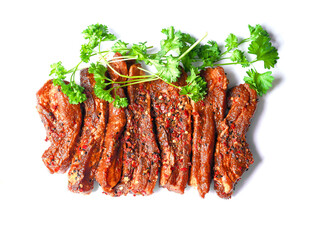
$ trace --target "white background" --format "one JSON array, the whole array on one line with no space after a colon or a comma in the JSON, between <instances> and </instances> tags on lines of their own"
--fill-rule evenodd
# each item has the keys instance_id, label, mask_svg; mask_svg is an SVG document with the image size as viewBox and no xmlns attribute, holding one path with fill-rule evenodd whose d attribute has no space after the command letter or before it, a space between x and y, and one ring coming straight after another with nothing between
<instances>
[{"instance_id":1,"label":"white background","mask_svg":"<svg viewBox=\"0 0 320 240\"><path fill-rule=\"evenodd\" d=\"M319 229L320 203L318 182L320 165L319 148L319 89L320 85L319 70L319 8L314 1L184 1L180 3L172 1L76 1L50 1L2 1L0 9L1 115L0 196L0 239L203 239L320 239ZM132 42L147 41L156 47L162 36L161 29L172 25L199 38L208 31L207 40L215 40L221 45L230 32L243 37L248 36L248 24L254 25L259 23L269 31L279 51L280 59L274 72L275 80L273 88L261 100L247 137L256 162L243 178L231 200L220 199L213 190L202 200L195 190L188 187L184 196L157 188L154 195L147 197L128 197L113 198L103 195L99 187L89 196L73 194L67 190L67 175L50 175L41 160L41 155L47 147L44 128L36 111L36 92L49 77L50 64L61 60L67 67L72 67L78 60L80 46L83 42L81 32L89 25L98 22L106 25L122 40ZM226 71L232 86L243 81L244 70L240 67L227 67Z\"/></svg>"}]
</instances>

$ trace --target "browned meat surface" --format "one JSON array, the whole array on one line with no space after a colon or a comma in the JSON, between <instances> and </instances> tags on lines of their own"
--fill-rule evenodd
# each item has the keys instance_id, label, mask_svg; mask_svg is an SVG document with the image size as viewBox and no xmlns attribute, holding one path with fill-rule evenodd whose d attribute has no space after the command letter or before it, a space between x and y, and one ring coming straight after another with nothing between
<instances>
[{"instance_id":1,"label":"browned meat surface","mask_svg":"<svg viewBox=\"0 0 320 240\"><path fill-rule=\"evenodd\" d=\"M158 177L158 171L160 160L160 152L157 144L153 126L153 122L151 116L151 101L147 83L127 86L127 93L129 100L129 106L127 110L127 124L122 147L123 155L123 164L122 177L120 182L115 189L115 194L118 195L127 194L129 191L134 194L148 195L152 194ZM135 64L130 67L129 76L137 76L144 75L142 71L138 69L139 64Z\"/></svg>"},{"instance_id":2,"label":"browned meat surface","mask_svg":"<svg viewBox=\"0 0 320 240\"><path fill-rule=\"evenodd\" d=\"M215 155L214 178L214 186L218 195L222 198L230 198L233 192L235 185L240 179L242 175L254 161L245 138L246 133L250 124L250 121L254 114L257 102L257 93L246 84L241 84L230 91L228 98L228 107L230 109L225 119L221 123L221 131L218 136L217 141Z\"/></svg>"},{"instance_id":3,"label":"browned meat surface","mask_svg":"<svg viewBox=\"0 0 320 240\"><path fill-rule=\"evenodd\" d=\"M198 189L200 196L204 198L205 194L209 192L212 178L213 157L214 153L216 126L218 126L223 119L226 108L226 93L228 82L223 69L224 68L218 67L216 68L209 68L202 72L202 76L206 79L208 92L204 100L196 103L192 101L193 109L193 129L192 152L192 164L190 174L190 185Z\"/></svg>"},{"instance_id":4,"label":"browned meat surface","mask_svg":"<svg viewBox=\"0 0 320 240\"><path fill-rule=\"evenodd\" d=\"M155 120L158 141L160 146L162 163L160 178L160 186L165 187L169 190L183 194L188 180L188 176L190 163L191 147L191 115L192 107L188 97L179 94L179 89L176 88L167 84L164 81L158 80L151 83L151 95L153 112ZM183 70L179 81L175 83L180 86L184 85L187 75Z\"/></svg>"},{"instance_id":5,"label":"browned meat surface","mask_svg":"<svg viewBox=\"0 0 320 240\"><path fill-rule=\"evenodd\" d=\"M125 108L115 108L113 104L109 104L109 117L108 122L101 159L99 164L95 178L102 188L106 194L113 194L113 189L121 179L122 161L122 153L120 150L121 143L121 139L126 123L126 115ZM114 70L123 75L128 75L127 64L123 61L117 61L109 64ZM123 82L127 80L121 77L115 72L111 69L107 69L112 80L116 82ZM117 89L117 94L121 97L126 97L125 93L123 88ZM122 56L118 53L115 53L115 57ZM113 84L112 87L120 86L118 84ZM114 90L112 93L114 97Z\"/></svg>"},{"instance_id":6,"label":"browned meat surface","mask_svg":"<svg viewBox=\"0 0 320 240\"><path fill-rule=\"evenodd\" d=\"M44 163L51 173L55 173L57 172L64 173L70 166L76 143L80 132L82 120L81 108L79 104L76 105L70 104L67 96L61 92L61 88L57 86L54 86L52 80L48 80L44 85L37 93L37 109L46 130L47 139L51 141L51 146L45 151L42 157Z\"/></svg>"},{"instance_id":7,"label":"browned meat surface","mask_svg":"<svg viewBox=\"0 0 320 240\"><path fill-rule=\"evenodd\" d=\"M105 133L107 116L108 103L105 101L96 97L94 93L94 88L95 82L93 74L88 73L88 69L83 69L80 73L80 80L81 84L85 89L87 100L84 102L85 110L84 122L80 141L77 147L76 153L74 156L71 167L68 174L69 179L68 186L69 190L73 192L79 192L88 194L92 191L94 184L94 177L100 158Z\"/></svg>"}]
</instances>

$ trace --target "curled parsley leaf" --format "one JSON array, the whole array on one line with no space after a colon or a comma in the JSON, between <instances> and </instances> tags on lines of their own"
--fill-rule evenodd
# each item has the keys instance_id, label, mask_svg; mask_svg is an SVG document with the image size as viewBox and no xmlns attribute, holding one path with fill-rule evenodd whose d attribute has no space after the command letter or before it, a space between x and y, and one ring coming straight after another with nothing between
<instances>
[{"instance_id":1,"label":"curled parsley leaf","mask_svg":"<svg viewBox=\"0 0 320 240\"><path fill-rule=\"evenodd\" d=\"M82 45L80 51L80 57L83 62L88 63L92 54L93 53L95 48L100 45L101 42L108 41L112 41L116 40L116 36L108 32L108 27L104 25L100 24L93 24L89 26L88 27L88 28L83 31L82 34L84 35L84 39L87 39L88 41L87 43Z\"/></svg>"},{"instance_id":2,"label":"curled parsley leaf","mask_svg":"<svg viewBox=\"0 0 320 240\"><path fill-rule=\"evenodd\" d=\"M71 104L77 104L82 102L86 100L86 96L84 93L84 88L78 85L73 81L71 80L69 84L66 84L64 80L66 79L66 75L70 73L72 71L67 71L65 67L63 66L61 61L55 63L50 66L51 67L51 71L49 75L54 77L53 80L53 84L56 86L60 86L63 93L67 95Z\"/></svg>"},{"instance_id":3,"label":"curled parsley leaf","mask_svg":"<svg viewBox=\"0 0 320 240\"><path fill-rule=\"evenodd\" d=\"M205 96L207 93L207 83L203 78L199 76L199 72L194 68L192 68L189 75L186 80L187 83L188 84L182 87L181 86L180 94L189 96L190 98L191 99L196 102L200 100L203 100Z\"/></svg>"},{"instance_id":4,"label":"curled parsley leaf","mask_svg":"<svg viewBox=\"0 0 320 240\"><path fill-rule=\"evenodd\" d=\"M279 58L277 49L272 45L270 37L267 31L260 25L252 26L248 26L250 35L246 38L242 39L232 33L227 36L223 51L215 41L209 41L205 44L200 43L206 36L198 40L189 34L178 31L172 26L165 28L161 31L166 37L160 41L160 51L151 53L148 50L153 47L147 46L147 42L141 42L131 45L118 39L110 49L101 51L101 43L105 41L112 41L116 40L115 35L109 33L107 26L100 24L94 24L87 27L82 33L87 42L81 46L80 53L80 63L68 71L60 62L51 65L51 70L50 75L54 76L53 81L55 85L59 85L64 93L68 96L71 103L76 103L83 102L86 98L82 87L76 84L74 80L75 73L78 69L81 63L90 63L92 56L98 56L99 60L90 64L89 73L93 73L96 82L94 90L97 97L113 103L117 107L124 107L128 105L128 100L125 98L120 98L116 93L118 88L128 86L132 84L148 82L160 79L174 86L173 83L177 81L180 75L180 68L183 67L188 75L186 82L187 86L175 86L180 89L180 94L189 96L194 101L202 100L206 94L206 81L199 75L200 71L208 67L238 64L246 68L252 66L243 80L247 83L261 95L265 94L272 85L274 79L270 70L264 73L260 73L254 68L253 63L263 60L264 68L269 69L273 68ZM145 69L141 69L151 75L139 76L125 76L118 73L121 77L129 79L125 82L119 83L114 87L109 86L115 82L106 77L107 66L111 67L105 56L112 52L117 52L122 55L121 60L130 60L134 59L139 62L148 65L154 66L157 72L153 73ZM66 85L65 81L67 74L71 74L70 83ZM248 43L248 49L243 49L244 43ZM111 61L119 61L118 57ZM250 56L254 56L254 59L250 60Z\"/></svg>"}]
</instances>

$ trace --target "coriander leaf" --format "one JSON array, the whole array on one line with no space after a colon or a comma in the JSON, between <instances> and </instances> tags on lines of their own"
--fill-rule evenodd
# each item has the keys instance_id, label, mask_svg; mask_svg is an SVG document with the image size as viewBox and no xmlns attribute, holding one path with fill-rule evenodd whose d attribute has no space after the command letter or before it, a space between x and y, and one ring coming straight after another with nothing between
<instances>
[{"instance_id":1,"label":"coriander leaf","mask_svg":"<svg viewBox=\"0 0 320 240\"><path fill-rule=\"evenodd\" d=\"M239 50L240 49L237 49L233 51L231 56L230 59L231 61L239 63L243 66L241 67L246 67L250 66L250 65L245 55L244 56L244 52Z\"/></svg>"},{"instance_id":2,"label":"coriander leaf","mask_svg":"<svg viewBox=\"0 0 320 240\"><path fill-rule=\"evenodd\" d=\"M208 43L204 45L201 45L198 50L197 53L199 57L202 62L202 64L200 68L211 67L212 67L215 62L219 60L221 56L221 52L219 48L217 43L214 41L208 41Z\"/></svg>"},{"instance_id":3,"label":"coriander leaf","mask_svg":"<svg viewBox=\"0 0 320 240\"><path fill-rule=\"evenodd\" d=\"M114 52L117 52L121 54L122 55L126 55L126 54L129 50L127 46L128 46L129 43L126 43L120 40L119 40L112 46L111 50Z\"/></svg>"},{"instance_id":4,"label":"coriander leaf","mask_svg":"<svg viewBox=\"0 0 320 240\"><path fill-rule=\"evenodd\" d=\"M235 48L238 47L239 43L238 45L238 38L233 34L231 32L225 41L226 43L225 47L227 48L227 51L230 51Z\"/></svg>"},{"instance_id":5,"label":"coriander leaf","mask_svg":"<svg viewBox=\"0 0 320 240\"><path fill-rule=\"evenodd\" d=\"M128 106L128 102L127 98L122 98L117 95L116 94L113 104L116 108L123 108Z\"/></svg>"},{"instance_id":6,"label":"coriander leaf","mask_svg":"<svg viewBox=\"0 0 320 240\"><path fill-rule=\"evenodd\" d=\"M249 84L252 89L256 90L259 95L261 96L266 93L269 88L272 87L272 83L274 79L274 78L271 74L273 73L270 71L268 71L264 73L259 73L255 70L254 69L250 69L250 70L246 72L249 75L244 77L244 81L248 84Z\"/></svg>"},{"instance_id":7,"label":"coriander leaf","mask_svg":"<svg viewBox=\"0 0 320 240\"><path fill-rule=\"evenodd\" d=\"M269 34L263 29L261 25L258 24L254 27L253 27L249 25L250 37L251 40L255 40L257 38L261 35L268 37L269 37Z\"/></svg>"},{"instance_id":8,"label":"coriander leaf","mask_svg":"<svg viewBox=\"0 0 320 240\"><path fill-rule=\"evenodd\" d=\"M165 81L170 83L175 82L176 82L178 77L180 76L179 63L180 62L178 58L171 55L165 57L166 61L167 62L160 62L159 60L158 64L154 64L158 72L158 76Z\"/></svg>"},{"instance_id":9,"label":"coriander leaf","mask_svg":"<svg viewBox=\"0 0 320 240\"><path fill-rule=\"evenodd\" d=\"M248 53L256 55L256 59L257 61L262 60L264 63L264 67L268 69L269 69L274 66L279 58L277 49L273 46L272 45L270 41L270 39L271 38L261 35L251 42L248 48Z\"/></svg>"},{"instance_id":10,"label":"coriander leaf","mask_svg":"<svg viewBox=\"0 0 320 240\"><path fill-rule=\"evenodd\" d=\"M182 95L186 95L196 102L203 99L207 93L207 89L206 88L207 84L205 80L197 74L197 70L194 68L193 67L190 71L190 75L187 77L186 81L188 84L182 87L181 88L180 94Z\"/></svg>"}]
</instances>

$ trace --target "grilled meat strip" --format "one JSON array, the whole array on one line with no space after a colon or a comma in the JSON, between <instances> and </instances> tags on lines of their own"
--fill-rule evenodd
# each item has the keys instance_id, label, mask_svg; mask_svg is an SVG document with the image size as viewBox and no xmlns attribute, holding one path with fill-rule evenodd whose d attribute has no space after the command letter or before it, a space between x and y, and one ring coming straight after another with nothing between
<instances>
[{"instance_id":1,"label":"grilled meat strip","mask_svg":"<svg viewBox=\"0 0 320 240\"><path fill-rule=\"evenodd\" d=\"M228 98L228 107L230 109L225 119L221 123L221 131L218 136L217 141L215 155L214 178L214 186L219 197L224 198L230 198L233 192L235 185L240 179L242 175L254 161L245 138L245 135L250 125L250 121L254 114L258 100L256 91L251 89L248 84L241 84L230 91Z\"/></svg>"},{"instance_id":2,"label":"grilled meat strip","mask_svg":"<svg viewBox=\"0 0 320 240\"><path fill-rule=\"evenodd\" d=\"M80 104L70 104L67 96L61 92L61 86L54 86L52 80L48 80L44 85L37 93L37 110L46 129L46 134L51 143L51 145L44 153L42 157L44 163L51 173L64 173L70 166L75 146L79 136L82 122L82 116Z\"/></svg>"},{"instance_id":3,"label":"grilled meat strip","mask_svg":"<svg viewBox=\"0 0 320 240\"><path fill-rule=\"evenodd\" d=\"M193 117L193 129L192 152L192 165L191 167L189 184L197 189L201 197L204 198L205 194L209 192L212 178L213 156L214 154L215 138L216 129L220 124L224 117L226 106L226 93L228 82L223 68L218 67L216 68L208 68L201 73L207 83L208 92L204 100L196 102L196 103L192 101L193 111L192 115Z\"/></svg>"},{"instance_id":4,"label":"grilled meat strip","mask_svg":"<svg viewBox=\"0 0 320 240\"><path fill-rule=\"evenodd\" d=\"M147 195L152 194L158 177L158 171L160 160L160 151L157 144L153 127L153 123L151 115L151 101L149 91L149 85L144 83L138 84L127 86L127 93L129 100L129 106L127 110L127 124L124 136L124 141L122 146L123 156L123 166L121 182L117 186L115 189L115 194L118 195L127 194L129 191L134 194ZM138 69L139 64L134 64L130 67L129 76L137 76L144 75L142 71Z\"/></svg>"},{"instance_id":5,"label":"grilled meat strip","mask_svg":"<svg viewBox=\"0 0 320 240\"><path fill-rule=\"evenodd\" d=\"M113 195L113 189L120 180L121 179L122 161L122 153L120 150L121 143L121 139L126 123L126 115L125 108L115 108L111 102L109 105L109 116L107 128L105 136L104 144L100 162L97 171L95 178L102 188L105 193ZM120 74L124 75L128 75L127 65L125 62L120 60L115 62L110 62L111 67ZM113 81L118 82L123 82L127 80L121 77L109 67L108 71L110 76ZM125 93L123 88L118 88L116 94L121 97L126 97ZM113 88L121 85L116 83L111 85ZM122 55L116 52L115 57L119 57ZM115 93L113 89L112 93L113 97Z\"/></svg>"},{"instance_id":6,"label":"grilled meat strip","mask_svg":"<svg viewBox=\"0 0 320 240\"><path fill-rule=\"evenodd\" d=\"M157 80L150 84L151 88L150 96L151 94L153 112L156 125L157 137L160 146L162 163L160 178L160 186L166 187L168 190L183 194L188 180L188 176L190 163L191 147L191 115L192 107L189 98L186 96L179 94L179 89L168 84L161 80ZM175 84L178 86L182 86L186 84L185 79L186 81L187 75L182 69L180 79Z\"/></svg>"},{"instance_id":7,"label":"grilled meat strip","mask_svg":"<svg viewBox=\"0 0 320 240\"><path fill-rule=\"evenodd\" d=\"M80 80L81 84L85 89L85 93L88 99L84 102L85 110L84 122L80 141L77 147L77 150L72 162L68 175L69 178L68 185L69 190L73 192L89 194L92 190L94 185L94 177L100 158L105 132L107 116L108 103L101 99L97 98L94 92L94 86L95 84L94 75L89 73L87 68L80 71Z\"/></svg>"}]
</instances>

